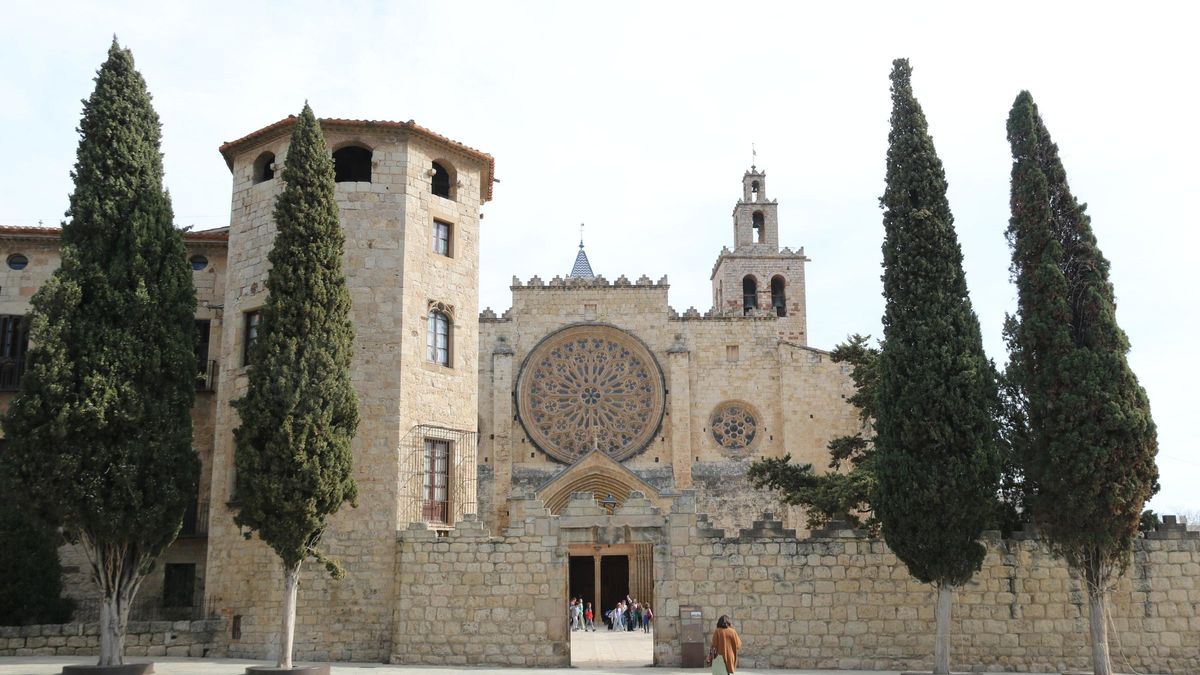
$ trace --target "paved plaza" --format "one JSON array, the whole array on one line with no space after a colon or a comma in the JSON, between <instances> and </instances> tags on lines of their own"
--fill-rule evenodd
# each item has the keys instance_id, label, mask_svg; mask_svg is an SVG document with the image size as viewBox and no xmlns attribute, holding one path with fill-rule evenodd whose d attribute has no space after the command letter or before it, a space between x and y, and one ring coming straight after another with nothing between
<instances>
[{"instance_id":1,"label":"paved plaza","mask_svg":"<svg viewBox=\"0 0 1200 675\"><path fill-rule=\"evenodd\" d=\"M595 632L572 632L572 667L547 669L445 666L434 667L402 666L362 663L341 663L332 665L332 675L353 675L371 670L371 675L411 675L465 672L501 672L507 675L583 675L591 673L607 675L631 674L650 675L705 675L709 669L650 668L652 657L652 634L640 632L613 632L602 628ZM246 666L275 664L243 659L197 659L158 657L154 659L157 675L242 675ZM95 657L0 657L0 675L58 675L64 664L95 664ZM781 670L742 668L737 673L748 675L833 675L840 673L863 675L897 675L897 671ZM133 663L148 659L132 658Z\"/></svg>"}]
</instances>

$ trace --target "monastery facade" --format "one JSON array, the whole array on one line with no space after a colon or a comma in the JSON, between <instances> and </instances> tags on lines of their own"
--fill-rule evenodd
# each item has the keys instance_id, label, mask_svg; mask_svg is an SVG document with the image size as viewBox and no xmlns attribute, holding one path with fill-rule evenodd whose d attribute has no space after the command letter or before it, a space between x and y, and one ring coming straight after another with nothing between
<instances>
[{"instance_id":1,"label":"monastery facade","mask_svg":"<svg viewBox=\"0 0 1200 675\"><path fill-rule=\"evenodd\" d=\"M745 663L753 667L921 668L932 652L932 592L913 581L883 543L845 531L803 532L799 515L745 481L752 460L786 455L823 469L830 439L860 430L848 368L808 344L804 250L780 246L780 221L763 172L752 167L731 189L733 236L711 269L713 307L703 314L671 309L666 278L608 279L593 272L582 245L569 274L512 281L512 307L500 314L479 308L480 208L492 198L493 157L412 123L327 119L321 123L333 157L356 335L352 374L362 419L353 446L358 505L333 515L323 545L347 570L337 582L310 564L300 580L295 646L297 659L547 666L570 664L567 598L580 596L607 610L628 592L656 608L654 663L677 666L684 660L687 617L733 615L746 642ZM245 392L275 229L271 216L294 119L287 118L219 148L232 173L232 210L228 229L185 233L198 298L199 382L193 420L203 471L196 507L139 596L142 609L201 608L226 620L211 653L273 659L278 636L283 576L273 551L232 523L238 504L231 432L239 424L231 403ZM1008 542L993 538L979 583L961 592L955 619L955 659L964 667L1080 667L1086 663L1086 608L1076 600L1081 583L1034 541ZM1200 596L1200 541L1174 529L1140 543L1138 563L1115 595L1115 631L1135 665L1151 670L1200 671L1200 647L1193 641ZM22 373L29 298L58 265L57 229L4 227L0 232L0 391L6 406ZM62 549L71 595L91 594L78 553Z\"/></svg>"}]
</instances>

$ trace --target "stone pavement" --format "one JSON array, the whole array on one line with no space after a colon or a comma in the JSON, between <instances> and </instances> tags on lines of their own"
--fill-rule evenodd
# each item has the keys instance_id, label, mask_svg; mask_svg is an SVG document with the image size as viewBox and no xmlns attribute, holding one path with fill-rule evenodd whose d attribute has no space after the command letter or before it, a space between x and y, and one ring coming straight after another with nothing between
<instances>
[{"instance_id":1,"label":"stone pavement","mask_svg":"<svg viewBox=\"0 0 1200 675\"><path fill-rule=\"evenodd\" d=\"M649 669L652 659L652 634L641 632L612 632L602 627L597 632L572 632L572 668L526 669L522 668L399 666L364 663L337 663L332 666L332 675L366 675L365 671L370 671L370 675L434 675L463 672L485 673L496 672L514 675L707 675L708 669L659 668ZM242 675L246 666L275 664L243 659L200 659L155 657L156 675ZM0 657L0 675L58 675L64 664L95 664L95 657ZM840 673L859 675L896 675L897 671L776 670L743 668L738 670L739 675L833 675ZM145 662L146 658L131 658L130 662Z\"/></svg>"},{"instance_id":2,"label":"stone pavement","mask_svg":"<svg viewBox=\"0 0 1200 675\"><path fill-rule=\"evenodd\" d=\"M331 675L366 675L369 670L371 675L440 675L463 672L479 673L498 672L507 675L707 675L709 669L656 668L650 669L645 666L587 667L532 669L519 668L504 669L489 667L441 667L397 666L363 663L338 663L333 666ZM160 657L154 659L157 675L243 675L246 665L275 665L270 663L240 659L197 659ZM95 664L95 657L0 657L0 675L58 675L64 664ZM898 675L898 671L795 670L791 669L738 669L738 675ZM130 659L135 662L145 659Z\"/></svg>"}]
</instances>

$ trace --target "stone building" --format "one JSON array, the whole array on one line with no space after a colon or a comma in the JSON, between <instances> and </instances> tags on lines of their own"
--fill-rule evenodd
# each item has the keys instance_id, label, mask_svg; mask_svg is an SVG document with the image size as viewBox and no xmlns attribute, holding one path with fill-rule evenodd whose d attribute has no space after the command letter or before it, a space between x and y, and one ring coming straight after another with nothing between
<instances>
[{"instance_id":1,"label":"stone building","mask_svg":"<svg viewBox=\"0 0 1200 675\"><path fill-rule=\"evenodd\" d=\"M808 344L803 250L781 247L777 202L768 199L765 172L745 172L733 212L733 244L719 252L711 273L713 308L676 312L669 304L667 279L608 279L594 272L581 243L569 275L512 281L512 306L500 314L478 308L480 207L492 198L493 157L412 123L328 119L321 121L334 161L356 335L352 374L362 418L353 447L359 504L333 516L322 546L346 567L346 579L334 582L314 565L306 566L300 582L295 641L297 660L391 661L396 663L566 666L571 654L565 609L569 597L584 597L605 610L627 592L655 607L654 663L680 666L686 618L733 615L746 644L744 663L751 667L911 669L925 667L933 648L932 590L912 580L883 543L849 531L803 532L801 519L744 479L752 460L785 455L824 468L830 438L859 430L848 370ZM198 295L198 395L192 418L203 471L196 510L141 592L136 617L188 610L221 617L220 630L194 625L184 653L273 658L277 644L283 575L272 551L232 523L238 504L232 457L236 414L230 403L245 391L274 230L271 212L294 119L286 118L219 148L233 176L230 227L185 235ZM977 582L960 592L954 623L956 665L970 669L1079 669L1088 659L1083 583L1030 536L1017 541L989 537L989 555ZM1113 632L1130 667L1165 672L1200 671L1200 645L1195 640L1200 603L1200 539L1174 525L1138 544L1134 565L1114 596ZM28 299L58 265L56 229L0 227L0 401L7 406L22 372ZM0 629L0 654L89 648L43 644ZM77 552L62 549L72 596L89 595ZM170 638L159 633L143 635L146 654L167 653ZM80 627L38 630L55 641Z\"/></svg>"},{"instance_id":2,"label":"stone building","mask_svg":"<svg viewBox=\"0 0 1200 675\"><path fill-rule=\"evenodd\" d=\"M717 527L747 527L765 511L774 511L772 498L750 488L744 476L751 460L786 454L821 468L828 464L827 441L858 430L857 412L844 400L854 392L847 368L831 362L826 353L807 346L803 249L780 248L777 203L766 198L766 174L753 168L743 176L741 195L733 209L733 249L723 248L711 272L714 306L702 316L695 309L679 314L669 306L667 279L608 279L594 274L581 244L571 275L512 281L513 305L499 317L485 309L480 322L479 397L479 514L487 528L499 532L510 524L506 500L513 494L532 494L557 515L574 493L587 492L617 508L635 491L666 512L682 490L694 490L698 507ZM571 588L578 595L597 598L601 607L610 607L621 597L653 598L650 547L579 542L573 545Z\"/></svg>"}]
</instances>

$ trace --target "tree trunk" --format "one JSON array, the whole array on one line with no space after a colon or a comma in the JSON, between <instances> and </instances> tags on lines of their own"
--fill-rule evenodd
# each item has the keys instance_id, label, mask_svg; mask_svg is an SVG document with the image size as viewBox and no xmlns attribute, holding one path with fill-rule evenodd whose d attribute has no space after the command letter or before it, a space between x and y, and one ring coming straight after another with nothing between
<instances>
[{"instance_id":1,"label":"tree trunk","mask_svg":"<svg viewBox=\"0 0 1200 675\"><path fill-rule=\"evenodd\" d=\"M1094 584L1088 582L1090 636L1091 641L1094 675L1112 675L1112 669L1108 644L1107 624L1108 612L1107 603L1108 589L1106 584L1102 583Z\"/></svg>"},{"instance_id":2,"label":"tree trunk","mask_svg":"<svg viewBox=\"0 0 1200 675\"><path fill-rule=\"evenodd\" d=\"M938 595L935 613L936 620L935 659L933 673L940 675L949 673L950 655L950 642L949 637L953 591L953 587L947 584L937 584Z\"/></svg>"},{"instance_id":3,"label":"tree trunk","mask_svg":"<svg viewBox=\"0 0 1200 675\"><path fill-rule=\"evenodd\" d=\"M86 537L83 541L85 553L92 567L93 579L100 590L101 598L99 617L100 628L99 633L100 651L99 666L123 665L126 633L131 604L144 577L139 571L142 567L140 562L123 547L95 547Z\"/></svg>"},{"instance_id":4,"label":"tree trunk","mask_svg":"<svg viewBox=\"0 0 1200 675\"><path fill-rule=\"evenodd\" d=\"M122 618L122 614L127 615L127 610L123 611L121 604L115 594L105 594L101 600L99 623L100 657L98 665L103 666L123 665L123 660L125 636L125 622Z\"/></svg>"},{"instance_id":5,"label":"tree trunk","mask_svg":"<svg viewBox=\"0 0 1200 675\"><path fill-rule=\"evenodd\" d=\"M277 663L278 668L292 668L292 656L294 635L298 581L300 565L298 564L291 568L284 567L284 601L282 623L280 639L280 650Z\"/></svg>"}]
</instances>

